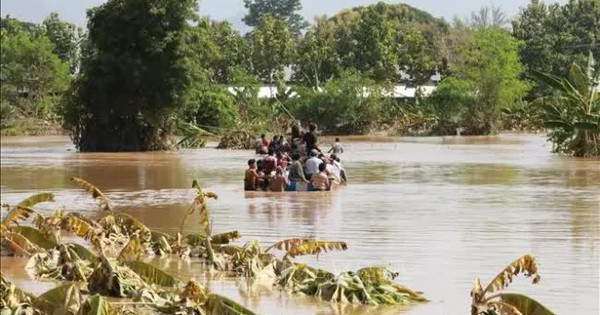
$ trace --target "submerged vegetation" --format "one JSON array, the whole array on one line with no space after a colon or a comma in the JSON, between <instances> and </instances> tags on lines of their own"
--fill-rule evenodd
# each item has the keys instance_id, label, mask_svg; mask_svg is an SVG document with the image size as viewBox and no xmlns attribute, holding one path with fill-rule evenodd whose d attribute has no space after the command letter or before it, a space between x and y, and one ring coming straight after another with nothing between
<instances>
[{"instance_id":1,"label":"submerged vegetation","mask_svg":"<svg viewBox=\"0 0 600 315\"><path fill-rule=\"evenodd\" d=\"M73 183L84 189L97 201L102 214L99 219L93 220L75 213L65 213L59 210L46 217L32 209L39 203L54 201L54 195L46 193L35 195L12 207L0 223L0 235L3 255L29 256L26 269L34 278L68 282L37 297L21 291L2 277L2 309L18 314L24 310L44 312L50 308L63 310L69 314L87 314L91 308L105 314L161 313L166 314L253 314L252 312L224 297L211 293L193 279L185 283L157 267L142 260L146 256L177 256L182 259L197 258L205 262L206 268L240 277L256 279L287 292L315 296L331 302L377 305L384 304L404 305L426 301L421 292L410 290L393 280L399 275L382 266L371 267L336 274L293 261L295 257L305 255L318 255L331 251L348 250L345 242L308 239L286 239L264 248L256 241L251 241L242 246L231 244L242 235L237 231L214 234L206 200L219 198L216 194L202 190L195 180L192 186L197 193L182 224L188 220L190 214L198 212L200 233L170 235L151 230L141 222L126 213L116 211L99 188L82 179L73 178ZM89 246L62 242L61 236L64 232L86 240ZM108 302L104 297L123 298L123 302L112 300ZM19 225L29 219L34 226ZM284 253L280 258L273 253L274 249Z\"/></svg>"},{"instance_id":2,"label":"submerged vegetation","mask_svg":"<svg viewBox=\"0 0 600 315\"><path fill-rule=\"evenodd\" d=\"M2 18L2 120L0 126L3 134L40 133L61 123L81 151L138 151L203 146L206 133L224 137L220 147L247 148L248 138L264 133L283 134L290 119L317 123L327 134L363 134L383 132L396 135L488 135L503 130L548 130L556 152L578 156L598 156L598 130L590 127L600 115L596 100L580 112L565 109L565 102L573 103L572 94L551 82L572 77L571 62L583 66L587 55L600 56L598 38L600 6L596 0L570 0L564 4L546 4L533 0L510 22L498 7L480 9L465 20L456 19L450 23L409 5L380 3L343 10L332 16L318 16L311 24L302 19L300 0L249 0L244 2L248 14L243 19L252 30L243 35L226 22L199 18L196 1L112 0L89 11L87 32L52 15L39 25ZM543 96L548 100L558 95L572 98L553 105L561 112L542 110L533 101ZM414 96L391 98L396 84L416 89ZM437 89L432 95L417 87L436 84ZM530 80L539 73L548 73L554 79ZM268 87L270 98L261 93L260 86ZM598 89L598 81L591 81L590 90ZM172 135L183 136L184 141L174 141Z\"/></svg>"},{"instance_id":3,"label":"submerged vegetation","mask_svg":"<svg viewBox=\"0 0 600 315\"><path fill-rule=\"evenodd\" d=\"M471 310L471 315L555 315L536 301L524 295L507 293L500 292L508 287L515 277L520 274L532 279L532 284L537 284L540 280L537 264L535 258L530 255L524 255L501 270L499 274L491 280L489 284L484 289L481 285L480 280L476 279L473 284L471 292L472 301Z\"/></svg>"}]
</instances>

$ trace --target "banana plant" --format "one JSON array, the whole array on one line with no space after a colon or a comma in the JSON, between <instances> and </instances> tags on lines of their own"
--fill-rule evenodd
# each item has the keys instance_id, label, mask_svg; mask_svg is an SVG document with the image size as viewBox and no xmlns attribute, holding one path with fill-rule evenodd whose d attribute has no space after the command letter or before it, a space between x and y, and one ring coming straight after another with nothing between
<instances>
[{"instance_id":1,"label":"banana plant","mask_svg":"<svg viewBox=\"0 0 600 315\"><path fill-rule=\"evenodd\" d=\"M177 144L177 148L203 148L206 144L205 136L213 136L215 135L199 127L192 123L182 123L179 127L180 132L183 136L181 140Z\"/></svg>"},{"instance_id":2,"label":"banana plant","mask_svg":"<svg viewBox=\"0 0 600 315\"><path fill-rule=\"evenodd\" d=\"M536 301L524 295L503 293L502 290L506 289L517 275L522 274L527 277L532 279L532 284L537 284L540 280L537 263L533 256L527 254L514 261L503 269L500 272L484 289L481 284L479 277L474 281L471 292L472 301L471 306L471 315L555 315Z\"/></svg>"},{"instance_id":3,"label":"banana plant","mask_svg":"<svg viewBox=\"0 0 600 315\"><path fill-rule=\"evenodd\" d=\"M574 63L570 67L567 78L563 78L533 70L534 77L551 87L554 91L553 95L545 96L534 100L532 104L541 108L544 122L544 127L550 129L549 139L554 145L554 151L558 153L566 153L577 157L594 156L600 156L600 101L598 97L598 89L600 81L600 72L595 71L595 63L593 55L590 52L586 69Z\"/></svg>"}]
</instances>

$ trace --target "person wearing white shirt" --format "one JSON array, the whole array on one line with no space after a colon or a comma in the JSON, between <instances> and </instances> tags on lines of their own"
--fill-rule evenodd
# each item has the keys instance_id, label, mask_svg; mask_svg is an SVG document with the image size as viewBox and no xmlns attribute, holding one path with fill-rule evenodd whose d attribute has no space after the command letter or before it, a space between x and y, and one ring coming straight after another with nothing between
<instances>
[{"instance_id":1,"label":"person wearing white shirt","mask_svg":"<svg viewBox=\"0 0 600 315\"><path fill-rule=\"evenodd\" d=\"M307 178L309 180L314 174L318 174L319 172L319 165L323 163L323 161L317 157L318 152L315 150L311 150L310 155L311 157L305 162L305 166Z\"/></svg>"}]
</instances>

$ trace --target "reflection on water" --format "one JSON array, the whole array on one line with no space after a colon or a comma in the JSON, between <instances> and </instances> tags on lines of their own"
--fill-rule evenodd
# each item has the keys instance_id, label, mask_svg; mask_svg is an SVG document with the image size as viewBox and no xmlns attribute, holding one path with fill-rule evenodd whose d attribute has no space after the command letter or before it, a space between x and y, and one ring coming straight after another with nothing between
<instances>
[{"instance_id":1,"label":"reflection on water","mask_svg":"<svg viewBox=\"0 0 600 315\"><path fill-rule=\"evenodd\" d=\"M179 274L181 278L196 277L217 292L231 297L262 314L463 314L468 313L470 284L478 276L486 283L505 265L524 253L532 253L540 259L542 281L537 287L520 278L511 287L512 291L531 295L559 314L595 314L599 313L600 161L570 159L549 154L543 137L528 135L503 135L494 137L394 138L363 138L343 139L347 153L341 156L350 176L350 185L332 193L303 193L285 194L245 193L240 186L245 162L252 154L248 151L218 151L212 148L171 152L108 154L77 154L66 138L2 138L1 194L3 203L14 203L35 192L50 191L57 194L57 203L40 206L42 213L58 207L100 217L93 200L69 184L70 176L82 177L96 184L105 191L117 209L134 215L151 227L169 233L177 231L194 192L189 187L193 178L198 178L202 186L219 194L219 201L208 201L213 214L215 232L238 230L244 235L242 242L256 238L264 245L288 237L308 237L330 240L345 240L350 248L347 252L325 254L318 259L303 256L297 260L337 272L373 265L385 264L400 272L399 281L414 289L423 291L432 302L407 308L332 305L309 297L290 296L268 286L206 273L199 262L156 258L155 263ZM39 294L54 284L33 283L23 271L23 260L2 258L2 272L11 276L20 285ZM188 232L198 232L197 217L193 216L183 227Z\"/></svg>"}]
</instances>

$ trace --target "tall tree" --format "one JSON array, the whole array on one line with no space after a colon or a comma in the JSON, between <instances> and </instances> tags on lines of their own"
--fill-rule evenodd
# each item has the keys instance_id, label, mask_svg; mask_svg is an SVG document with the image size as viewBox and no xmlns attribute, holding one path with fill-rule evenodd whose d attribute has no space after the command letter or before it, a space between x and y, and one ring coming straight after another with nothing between
<instances>
[{"instance_id":1,"label":"tall tree","mask_svg":"<svg viewBox=\"0 0 600 315\"><path fill-rule=\"evenodd\" d=\"M354 8L350 10L343 10L328 20L333 24L336 52L341 64L337 72L343 69L357 69L363 74L380 82L398 81L419 84L430 80L431 76L444 67L446 44L443 39L447 32L447 24L442 20L436 19L427 13L403 4L396 4L392 5L381 2L374 5Z\"/></svg>"},{"instance_id":2,"label":"tall tree","mask_svg":"<svg viewBox=\"0 0 600 315\"><path fill-rule=\"evenodd\" d=\"M309 25L300 13L302 5L300 0L244 0L244 4L248 11L247 15L242 19L248 26L255 27L260 26L263 17L269 15L284 22L288 29L294 37L298 37L305 28Z\"/></svg>"},{"instance_id":3,"label":"tall tree","mask_svg":"<svg viewBox=\"0 0 600 315\"><path fill-rule=\"evenodd\" d=\"M387 18L387 5L381 2L376 5L366 8L362 14L357 26L354 38L358 44L354 53L355 59L351 62L358 70L368 75L378 82L389 81L393 81L398 71L397 63L398 59L398 48L396 44L397 22Z\"/></svg>"},{"instance_id":4,"label":"tall tree","mask_svg":"<svg viewBox=\"0 0 600 315\"><path fill-rule=\"evenodd\" d=\"M243 37L227 22L213 21L210 26L210 35L212 42L218 47L218 57L211 64L212 77L215 82L223 84L231 84L233 81L232 69L237 68L241 68L246 70L250 70L250 62L251 54L248 41Z\"/></svg>"},{"instance_id":5,"label":"tall tree","mask_svg":"<svg viewBox=\"0 0 600 315\"><path fill-rule=\"evenodd\" d=\"M295 76L295 80L311 87L319 88L321 83L331 79L335 74L339 66L338 56L335 50L335 29L334 24L330 22L324 17L316 17L313 27L312 25L303 38L301 38L297 45L297 52L294 64Z\"/></svg>"},{"instance_id":6,"label":"tall tree","mask_svg":"<svg viewBox=\"0 0 600 315\"><path fill-rule=\"evenodd\" d=\"M473 27L478 28L490 28L488 27L504 28L508 26L509 21L506 15L499 6L492 5L490 6L486 6L482 7L477 11L472 12L468 24Z\"/></svg>"},{"instance_id":7,"label":"tall tree","mask_svg":"<svg viewBox=\"0 0 600 315\"><path fill-rule=\"evenodd\" d=\"M522 66L518 57L518 42L504 30L496 28L481 28L468 31L468 37L465 42L459 45L456 52L459 56L457 64L450 68L452 74L441 82L437 90L432 96L432 101L436 102L438 117L444 118L444 111L452 112L451 121L457 124L444 132L454 132L454 127L464 127L464 134L477 135L485 135L497 131L500 112L502 108L511 106L527 92L529 85L519 78L522 71ZM440 120L441 124L447 123Z\"/></svg>"},{"instance_id":8,"label":"tall tree","mask_svg":"<svg viewBox=\"0 0 600 315\"><path fill-rule=\"evenodd\" d=\"M530 72L534 70L549 73L555 76L562 77L569 70L571 63L585 64L590 51L596 56L600 56L600 0L571 0L566 4L562 6L558 4L546 5L538 0L531 0L528 6L522 8L518 16L513 22L513 35L523 42L519 53L521 59ZM550 91L547 85L543 83L534 88L533 96L540 96ZM596 65L596 69L600 69L600 65Z\"/></svg>"},{"instance_id":9,"label":"tall tree","mask_svg":"<svg viewBox=\"0 0 600 315\"><path fill-rule=\"evenodd\" d=\"M1 86L2 106L11 105L19 115L41 118L51 113L54 105L53 98L60 95L68 86L69 80L68 65L60 60L53 52L53 46L50 40L41 32L31 32L24 30L19 22L9 19L0 33L1 52L0 67L2 74L0 78Z\"/></svg>"},{"instance_id":10,"label":"tall tree","mask_svg":"<svg viewBox=\"0 0 600 315\"><path fill-rule=\"evenodd\" d=\"M196 0L110 0L99 7L88 11L88 48L83 61L80 76L72 87L66 99L64 116L66 128L70 131L75 144L80 151L136 151L155 150L167 148L168 135L173 131L176 113L185 102L191 79L186 45L188 21L195 18Z\"/></svg>"},{"instance_id":11,"label":"tall tree","mask_svg":"<svg viewBox=\"0 0 600 315\"><path fill-rule=\"evenodd\" d=\"M294 49L291 35L286 26L282 21L268 15L263 18L261 23L250 35L250 40L252 55L252 63L253 69L257 77L264 82L272 83L276 82L276 79L283 76L285 68L291 64L294 53Z\"/></svg>"},{"instance_id":12,"label":"tall tree","mask_svg":"<svg viewBox=\"0 0 600 315\"><path fill-rule=\"evenodd\" d=\"M80 42L83 36L83 30L72 23L61 21L57 13L53 12L42 23L44 30L47 36L54 45L54 53L63 61L69 64L70 66L71 73L75 73L78 69L79 59L79 48Z\"/></svg>"}]
</instances>

